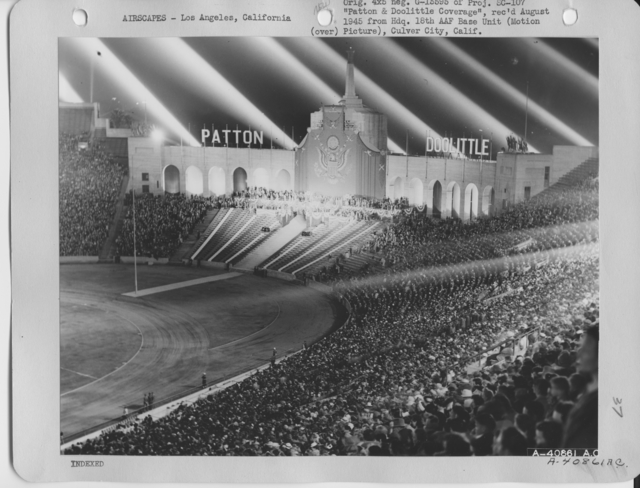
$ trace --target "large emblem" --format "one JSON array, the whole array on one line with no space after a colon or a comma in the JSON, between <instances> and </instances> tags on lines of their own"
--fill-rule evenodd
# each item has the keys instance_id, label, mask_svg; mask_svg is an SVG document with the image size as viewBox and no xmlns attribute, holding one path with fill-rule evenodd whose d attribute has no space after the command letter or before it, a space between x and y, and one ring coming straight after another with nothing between
<instances>
[{"instance_id":1,"label":"large emblem","mask_svg":"<svg viewBox=\"0 0 640 488\"><path fill-rule=\"evenodd\" d=\"M340 181L342 181L350 174L351 166L347 162L347 156L350 150L346 145L340 145L340 141L336 136L332 135L327 140L326 146L322 142L318 148L319 158L314 164L314 168L315 172L318 177L326 178L330 184L336 184Z\"/></svg>"}]
</instances>

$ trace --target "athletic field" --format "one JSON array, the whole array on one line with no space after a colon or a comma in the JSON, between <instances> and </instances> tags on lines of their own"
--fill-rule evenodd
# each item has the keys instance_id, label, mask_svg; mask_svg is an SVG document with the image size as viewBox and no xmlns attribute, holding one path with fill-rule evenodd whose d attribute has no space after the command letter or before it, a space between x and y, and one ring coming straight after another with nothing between
<instances>
[{"instance_id":1,"label":"athletic field","mask_svg":"<svg viewBox=\"0 0 640 488\"><path fill-rule=\"evenodd\" d=\"M125 406L131 411L142 406L144 393L153 392L156 401L201 385L201 375L206 372L209 384L241 373L268 362L275 346L279 356L300 349L304 341L311 343L343 322L346 317L342 307L326 295L296 283L246 274L191 267L138 265L138 278L139 297L123 295L134 291L134 266L121 264L66 264L60 266L60 352L61 431L67 436L122 415Z\"/></svg>"}]
</instances>

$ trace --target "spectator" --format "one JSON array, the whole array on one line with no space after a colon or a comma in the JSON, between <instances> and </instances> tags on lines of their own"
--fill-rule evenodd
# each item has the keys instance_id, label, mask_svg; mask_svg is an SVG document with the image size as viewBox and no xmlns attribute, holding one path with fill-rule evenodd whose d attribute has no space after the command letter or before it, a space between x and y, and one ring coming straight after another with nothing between
<instances>
[{"instance_id":1,"label":"spectator","mask_svg":"<svg viewBox=\"0 0 640 488\"><path fill-rule=\"evenodd\" d=\"M514 427L509 427L501 431L497 431L494 441L493 451L495 456L525 456L527 453L527 445L525 437Z\"/></svg>"},{"instance_id":2,"label":"spectator","mask_svg":"<svg viewBox=\"0 0 640 488\"><path fill-rule=\"evenodd\" d=\"M109 155L102 151L98 144L92 143L85 149L79 149L79 143L89 138L88 134L76 136L60 134L59 143L59 196L60 256L98 256L107 238L115 213L116 205L126 172L123 167L113 162Z\"/></svg>"},{"instance_id":3,"label":"spectator","mask_svg":"<svg viewBox=\"0 0 640 488\"><path fill-rule=\"evenodd\" d=\"M352 306L351 320L329 336L234 385L156 420L148 418L127 430L107 433L66 450L68 454L241 455L471 455L525 455L527 446L526 433L546 416L539 398L546 398L549 382L545 375L559 375L558 367L571 371L576 337L598 314L598 252L590 247L569 247L565 253L521 255L508 250L522 238L535 236L539 250L572 245L577 239L594 240L598 235L580 222L597 215L597 193L579 189L565 199L561 196L517 207L498 218L463 226L459 221L434 222L404 217L372 240L371 246L383 253L390 266L372 266L368 276L342 276L335 284L336 292ZM592 332L585 334L579 355L578 376L568 381L579 401L566 420L562 410L554 421L563 425L565 439L575 443L585 420L597 415L597 339L594 359ZM216 200L218 205L250 205L253 191L264 199L285 197L308 204L307 195L275 195L251 188L248 195ZM588 392L582 393L579 378L589 376ZM563 224L558 232L549 227Z\"/></svg>"},{"instance_id":4,"label":"spectator","mask_svg":"<svg viewBox=\"0 0 640 488\"><path fill-rule=\"evenodd\" d=\"M547 420L538 423L535 428L535 443L536 447L554 449L559 448L562 442L563 428L561 424L557 422Z\"/></svg>"},{"instance_id":5,"label":"spectator","mask_svg":"<svg viewBox=\"0 0 640 488\"><path fill-rule=\"evenodd\" d=\"M598 324L587 328L578 351L577 369L579 373L587 375L590 379L586 387L586 392L578 401L570 413L564 431L564 436L562 444L562 448L583 448L588 449L597 448L598 444L598 365L599 330Z\"/></svg>"}]
</instances>

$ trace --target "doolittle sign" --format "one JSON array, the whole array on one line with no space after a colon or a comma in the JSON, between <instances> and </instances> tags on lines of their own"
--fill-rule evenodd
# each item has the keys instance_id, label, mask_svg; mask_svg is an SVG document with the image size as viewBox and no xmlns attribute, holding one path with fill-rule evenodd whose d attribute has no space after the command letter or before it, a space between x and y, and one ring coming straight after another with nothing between
<instances>
[{"instance_id":1,"label":"doolittle sign","mask_svg":"<svg viewBox=\"0 0 640 488\"><path fill-rule=\"evenodd\" d=\"M429 136L427 139L427 152L442 152L446 153L454 151L457 151L463 154L466 154L478 156L489 156L489 139L481 139L481 140L469 138L434 138Z\"/></svg>"}]
</instances>

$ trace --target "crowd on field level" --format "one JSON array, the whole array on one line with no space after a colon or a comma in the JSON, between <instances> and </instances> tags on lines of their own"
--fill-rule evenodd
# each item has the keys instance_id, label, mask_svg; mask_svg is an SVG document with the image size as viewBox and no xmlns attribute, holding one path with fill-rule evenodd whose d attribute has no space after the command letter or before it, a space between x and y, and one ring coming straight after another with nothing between
<instances>
[{"instance_id":1,"label":"crowd on field level","mask_svg":"<svg viewBox=\"0 0 640 488\"><path fill-rule=\"evenodd\" d=\"M197 223L203 220L208 209L213 206L211 199L198 196L187 197L181 194L158 196L150 194L135 195L135 221L136 251L137 255L157 258L164 257L169 257L175 252ZM117 255L133 256L134 243L133 196L129 193L125 200L127 211L122 230L116 240Z\"/></svg>"},{"instance_id":2,"label":"crowd on field level","mask_svg":"<svg viewBox=\"0 0 640 488\"><path fill-rule=\"evenodd\" d=\"M214 395L205 395L193 405L185 406L154 422L149 416L127 429L116 430L67 449L66 453L150 455L456 455L524 455L528 447L596 448L597 444L597 415L598 265L597 249L587 248L540 263L515 257L504 259L498 274L484 274L469 267L409 280L403 277L385 282L374 281L341 292L353 305L353 319L333 334L280 363ZM526 351L514 346L486 355L481 370L472 370L478 352L509 336L529 332Z\"/></svg>"},{"instance_id":3,"label":"crowd on field level","mask_svg":"<svg viewBox=\"0 0 640 488\"><path fill-rule=\"evenodd\" d=\"M117 429L66 449L66 454L286 456L362 455L367 456L453 456L526 455L528 448L553 449L597 448L597 413L599 324L597 231L589 222L597 220L597 187L585 185L516 206L499 216L465 226L454 220L437 223L417 218L404 219L373 240L372 249L388 261L375 272L336 282L336 292L352 305L351 321L329 336L296 354L214 395L205 390L198 402L181 407L156 421L147 416L130 426ZM178 197L144 197L140 212L150 222L156 213L162 217L152 228L171 224L167 213L187 205L194 210L173 217L198 220L211 201ZM529 242L526 255L514 251L524 236Z\"/></svg>"}]
</instances>

